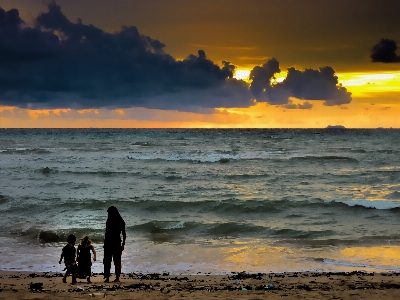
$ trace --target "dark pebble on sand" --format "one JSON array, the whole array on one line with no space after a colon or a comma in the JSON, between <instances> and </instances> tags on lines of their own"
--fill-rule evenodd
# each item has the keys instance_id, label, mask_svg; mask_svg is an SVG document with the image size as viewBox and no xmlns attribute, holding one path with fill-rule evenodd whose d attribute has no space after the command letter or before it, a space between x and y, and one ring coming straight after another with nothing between
<instances>
[{"instance_id":1,"label":"dark pebble on sand","mask_svg":"<svg viewBox=\"0 0 400 300\"><path fill-rule=\"evenodd\" d=\"M30 285L30 289L33 290L42 290L43 288L43 283L39 282L35 282L37 283L31 283Z\"/></svg>"}]
</instances>

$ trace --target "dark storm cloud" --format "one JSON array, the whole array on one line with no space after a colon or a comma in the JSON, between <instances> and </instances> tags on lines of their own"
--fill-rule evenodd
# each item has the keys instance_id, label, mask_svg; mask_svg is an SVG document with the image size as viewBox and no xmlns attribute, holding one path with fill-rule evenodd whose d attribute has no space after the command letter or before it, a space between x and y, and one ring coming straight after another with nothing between
<instances>
[{"instance_id":1,"label":"dark storm cloud","mask_svg":"<svg viewBox=\"0 0 400 300\"><path fill-rule=\"evenodd\" d=\"M372 62L394 63L400 62L400 56L396 55L397 45L395 41L394 40L386 39L382 38L380 42L373 47L371 53L371 58Z\"/></svg>"},{"instance_id":2,"label":"dark storm cloud","mask_svg":"<svg viewBox=\"0 0 400 300\"><path fill-rule=\"evenodd\" d=\"M302 70L297 70L293 67L288 69L287 77L281 82L275 82L275 74L280 72L279 63L274 57L261 66L253 69L250 74L251 82L250 89L255 97L258 101L265 101L271 104L278 105L285 105L289 104L289 97L293 97L306 100L325 100L324 104L329 106L334 105L340 105L350 103L351 99L351 93L345 88L338 84L338 79L333 69L328 66L319 68L319 70L309 69ZM299 106L296 108L309 108L309 104L304 106ZM288 108L294 108L291 104Z\"/></svg>"},{"instance_id":3,"label":"dark storm cloud","mask_svg":"<svg viewBox=\"0 0 400 300\"><path fill-rule=\"evenodd\" d=\"M32 108L112 108L139 107L205 112L220 107L247 107L254 104L254 99L260 102L265 101L277 105L286 105L290 96L308 100L325 100L325 105L338 105L351 102L350 94L345 88L338 86L333 68L325 67L318 70L307 69L301 72L290 67L287 79L280 83L273 82L274 75L280 71L277 59L271 59L261 66L255 67L251 73L252 82L250 86L244 81L234 79L235 66L226 60L220 66L208 59L204 50L199 50L197 55L191 54L184 60L178 60L164 52L165 44L157 40L139 33L135 26L123 27L118 32L109 33L92 25L85 25L80 19L75 23L71 22L62 12L60 7L53 1L48 6L48 12L39 14L35 21L34 27L28 27L20 17L17 8L6 11L0 8L0 105L7 105ZM310 108L310 104L302 104L295 108Z\"/></svg>"},{"instance_id":4,"label":"dark storm cloud","mask_svg":"<svg viewBox=\"0 0 400 300\"><path fill-rule=\"evenodd\" d=\"M279 63L274 57L266 62L259 66L254 67L250 74L250 78L252 82L250 88L251 91L256 98L260 101L263 99L263 95L268 87L270 89L270 83L271 79L273 79L275 74L280 72Z\"/></svg>"},{"instance_id":5,"label":"dark storm cloud","mask_svg":"<svg viewBox=\"0 0 400 300\"><path fill-rule=\"evenodd\" d=\"M150 103L153 108L161 107L180 108L187 106L209 107L232 106L228 99L242 89L241 93L249 94L240 101L236 98L232 99L235 106L243 107L251 105L251 99L246 84L239 84L232 78L235 66L225 61L221 67L207 58L204 51L199 50L197 55L190 55L182 61L178 61L163 51L165 45L161 42L139 33L136 27L124 27L118 32L110 34L92 25L85 25L79 19L77 23L70 22L62 13L60 7L53 1L48 6L49 11L38 16L34 28L24 28L17 9L8 11L0 10L0 104L24 107L77 107L77 108L145 106L149 97L159 97L165 101L169 101L182 92L188 97L175 100L170 106L166 103ZM209 94L220 93L220 97L203 98L199 96L205 91Z\"/></svg>"}]
</instances>

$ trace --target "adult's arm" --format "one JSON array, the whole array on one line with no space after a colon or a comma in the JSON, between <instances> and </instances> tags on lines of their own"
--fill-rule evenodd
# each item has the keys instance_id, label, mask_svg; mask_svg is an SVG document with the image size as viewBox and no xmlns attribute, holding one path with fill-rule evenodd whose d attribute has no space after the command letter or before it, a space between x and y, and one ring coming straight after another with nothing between
<instances>
[{"instance_id":1,"label":"adult's arm","mask_svg":"<svg viewBox=\"0 0 400 300\"><path fill-rule=\"evenodd\" d=\"M122 244L122 250L124 250L124 249L126 238L125 224L124 222L122 229L122 235L123 239Z\"/></svg>"}]
</instances>

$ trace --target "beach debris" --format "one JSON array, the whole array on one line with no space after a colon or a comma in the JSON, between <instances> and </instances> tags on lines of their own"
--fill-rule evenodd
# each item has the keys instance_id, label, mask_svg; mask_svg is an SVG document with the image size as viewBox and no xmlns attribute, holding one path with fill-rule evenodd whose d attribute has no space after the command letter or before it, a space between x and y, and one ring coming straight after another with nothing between
<instances>
[{"instance_id":1,"label":"beach debris","mask_svg":"<svg viewBox=\"0 0 400 300\"><path fill-rule=\"evenodd\" d=\"M32 283L31 282L30 287L29 289L31 290L42 291L43 287L43 283L41 282L35 282L37 283Z\"/></svg>"},{"instance_id":2,"label":"beach debris","mask_svg":"<svg viewBox=\"0 0 400 300\"><path fill-rule=\"evenodd\" d=\"M298 285L297 287L298 289L302 289L307 291L311 291L312 289L308 286L310 285L303 284L305 285Z\"/></svg>"},{"instance_id":3,"label":"beach debris","mask_svg":"<svg viewBox=\"0 0 400 300\"><path fill-rule=\"evenodd\" d=\"M271 290L275 289L275 285L271 283L268 284L264 287L269 290Z\"/></svg>"},{"instance_id":4,"label":"beach debris","mask_svg":"<svg viewBox=\"0 0 400 300\"><path fill-rule=\"evenodd\" d=\"M141 279L146 280L159 280L160 278L160 274L158 273L149 273L151 274L143 275L139 278Z\"/></svg>"},{"instance_id":5,"label":"beach debris","mask_svg":"<svg viewBox=\"0 0 400 300\"><path fill-rule=\"evenodd\" d=\"M93 293L90 293L89 296L92 297L102 298L106 298L106 294L104 293L97 292Z\"/></svg>"},{"instance_id":6,"label":"beach debris","mask_svg":"<svg viewBox=\"0 0 400 300\"><path fill-rule=\"evenodd\" d=\"M132 284L120 287L120 289L125 289L132 290L136 289L145 290L152 290L154 289L152 285L153 284L138 283L134 283L136 284Z\"/></svg>"},{"instance_id":7,"label":"beach debris","mask_svg":"<svg viewBox=\"0 0 400 300\"><path fill-rule=\"evenodd\" d=\"M266 274L262 273L247 273L243 271L244 272L235 273L231 276L227 277L230 279L243 280L247 279L251 279L262 280L262 277Z\"/></svg>"},{"instance_id":8,"label":"beach debris","mask_svg":"<svg viewBox=\"0 0 400 300\"><path fill-rule=\"evenodd\" d=\"M84 288L80 287L81 286L76 286L74 290L76 292L80 292L84 291Z\"/></svg>"}]
</instances>

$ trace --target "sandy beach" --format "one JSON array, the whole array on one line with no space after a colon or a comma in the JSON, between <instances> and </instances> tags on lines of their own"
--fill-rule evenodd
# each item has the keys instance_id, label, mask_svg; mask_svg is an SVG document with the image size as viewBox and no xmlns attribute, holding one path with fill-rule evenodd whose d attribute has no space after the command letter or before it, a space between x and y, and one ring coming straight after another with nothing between
<instances>
[{"instance_id":1,"label":"sandy beach","mask_svg":"<svg viewBox=\"0 0 400 300\"><path fill-rule=\"evenodd\" d=\"M205 274L193 275L147 274L123 274L120 283L104 283L101 274L93 274L92 283L88 284L85 279L78 279L78 284L71 285L71 277L68 278L68 283L62 283L62 273L37 273L0 271L0 299L77 299L100 298L123 299L208 299L212 298L225 299L362 299L398 299L400 295L400 277L398 273L337 272L339 273L309 272L270 274L233 273L228 275L209 275Z\"/></svg>"}]
</instances>

